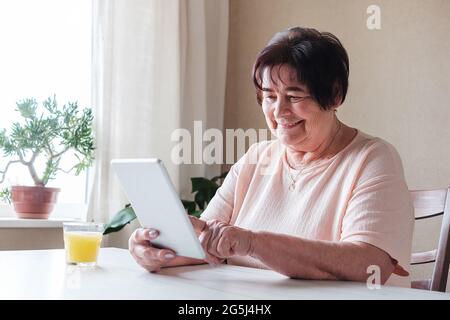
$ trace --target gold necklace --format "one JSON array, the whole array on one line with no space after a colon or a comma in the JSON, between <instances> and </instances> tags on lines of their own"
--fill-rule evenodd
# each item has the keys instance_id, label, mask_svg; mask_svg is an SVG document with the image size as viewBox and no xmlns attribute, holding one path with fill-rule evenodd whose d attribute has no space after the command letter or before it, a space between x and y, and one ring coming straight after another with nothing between
<instances>
[{"instance_id":1,"label":"gold necklace","mask_svg":"<svg viewBox=\"0 0 450 320\"><path fill-rule=\"evenodd\" d=\"M306 165L303 165L299 172L295 175L295 178L291 173L291 167L288 161L287 156L287 148L285 152L285 157L287 165L288 165L288 175L291 180L290 184L289 185L288 190L291 191L295 190L297 180L296 180L304 170L306 167ZM339 124L339 127L328 146L319 154L318 159L327 150L333 143L336 137L340 131L342 127L342 123L338 120Z\"/></svg>"}]
</instances>

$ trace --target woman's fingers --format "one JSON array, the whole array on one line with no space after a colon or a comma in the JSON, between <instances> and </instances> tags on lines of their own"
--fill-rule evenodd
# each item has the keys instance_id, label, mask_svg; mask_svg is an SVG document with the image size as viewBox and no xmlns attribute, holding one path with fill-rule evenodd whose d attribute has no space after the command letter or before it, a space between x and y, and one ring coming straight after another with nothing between
<instances>
[{"instance_id":1,"label":"woman's fingers","mask_svg":"<svg viewBox=\"0 0 450 320\"><path fill-rule=\"evenodd\" d=\"M134 239L133 240L138 243L143 243L147 241L150 241L158 237L159 236L159 232L158 231L154 229L149 229L139 228L137 229L136 229L133 235Z\"/></svg>"},{"instance_id":2,"label":"woman's fingers","mask_svg":"<svg viewBox=\"0 0 450 320\"><path fill-rule=\"evenodd\" d=\"M230 257L232 250L229 246L231 242L230 239L225 239L228 241L222 241L229 236L224 235L226 234L231 234L226 232L232 227L225 223L217 220L207 221L207 226L208 230L211 230L212 234L210 238L207 243L207 248L209 253L221 259Z\"/></svg>"},{"instance_id":3,"label":"woman's fingers","mask_svg":"<svg viewBox=\"0 0 450 320\"><path fill-rule=\"evenodd\" d=\"M161 266L159 265L140 265L144 268L149 272L154 273L156 273L160 271L161 270Z\"/></svg>"},{"instance_id":4,"label":"woman's fingers","mask_svg":"<svg viewBox=\"0 0 450 320\"><path fill-rule=\"evenodd\" d=\"M175 254L172 250L166 249L160 249L153 247L150 245L137 245L135 249L135 255L139 258L148 261L152 260L164 262L172 259L175 258Z\"/></svg>"},{"instance_id":5,"label":"woman's fingers","mask_svg":"<svg viewBox=\"0 0 450 320\"><path fill-rule=\"evenodd\" d=\"M177 256L171 250L163 249L159 249L151 247L146 247L142 245L136 247L134 258L138 263L140 265L150 272L158 272L165 263L175 258Z\"/></svg>"},{"instance_id":6,"label":"woman's fingers","mask_svg":"<svg viewBox=\"0 0 450 320\"><path fill-rule=\"evenodd\" d=\"M217 257L212 254L208 251L208 243L210 240L212 235L212 231L208 229L208 230L202 232L199 237L200 242L205 252L206 257L205 261L210 264L213 265L217 265L221 263L221 260Z\"/></svg>"},{"instance_id":7,"label":"woman's fingers","mask_svg":"<svg viewBox=\"0 0 450 320\"><path fill-rule=\"evenodd\" d=\"M229 237L223 236L221 235L220 239L218 241L217 245L218 251L220 255L221 256L225 258L229 257L233 255L233 250Z\"/></svg>"},{"instance_id":8,"label":"woman's fingers","mask_svg":"<svg viewBox=\"0 0 450 320\"><path fill-rule=\"evenodd\" d=\"M133 254L137 245L149 245L151 240L155 239L158 235L158 231L140 228L135 230L129 239L129 251Z\"/></svg>"},{"instance_id":9,"label":"woman's fingers","mask_svg":"<svg viewBox=\"0 0 450 320\"><path fill-rule=\"evenodd\" d=\"M397 264L394 269L393 273L400 276L406 277L410 275L408 271L407 271L402 267L398 264Z\"/></svg>"},{"instance_id":10,"label":"woman's fingers","mask_svg":"<svg viewBox=\"0 0 450 320\"><path fill-rule=\"evenodd\" d=\"M207 225L208 224L204 221L194 216L190 215L189 214L189 218L192 224L197 235L198 235L203 231L204 231Z\"/></svg>"},{"instance_id":11,"label":"woman's fingers","mask_svg":"<svg viewBox=\"0 0 450 320\"><path fill-rule=\"evenodd\" d=\"M211 226L207 226L212 229L212 235L208 243L208 250L209 252L217 257L222 258L227 258L226 252L228 252L227 248L223 247L224 242L221 242L222 237L223 233L226 228L227 225L223 223L215 223Z\"/></svg>"},{"instance_id":12,"label":"woman's fingers","mask_svg":"<svg viewBox=\"0 0 450 320\"><path fill-rule=\"evenodd\" d=\"M135 231L130 238L129 243L129 249L132 255L137 262L143 267L147 270L151 272L156 272L160 270L164 263L174 258L176 253L169 249L162 249L156 248L151 245L151 241L155 239L159 234L157 230L151 229L144 229L140 228Z\"/></svg>"},{"instance_id":13,"label":"woman's fingers","mask_svg":"<svg viewBox=\"0 0 450 320\"><path fill-rule=\"evenodd\" d=\"M220 221L215 220L207 222L207 228L211 233L211 235L205 243L206 246L209 253L219 258L227 258L236 255L247 255L251 252L253 235L251 231L229 225Z\"/></svg>"},{"instance_id":14,"label":"woman's fingers","mask_svg":"<svg viewBox=\"0 0 450 320\"><path fill-rule=\"evenodd\" d=\"M150 272L156 272L160 271L161 267L161 265L160 261L156 261L146 260L138 258L135 258L138 264L145 269Z\"/></svg>"}]
</instances>

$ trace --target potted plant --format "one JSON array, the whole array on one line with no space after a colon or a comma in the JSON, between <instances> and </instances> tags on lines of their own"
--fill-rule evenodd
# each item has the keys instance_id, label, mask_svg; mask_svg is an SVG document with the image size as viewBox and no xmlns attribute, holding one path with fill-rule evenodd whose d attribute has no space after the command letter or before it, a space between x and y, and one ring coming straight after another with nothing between
<instances>
[{"instance_id":1,"label":"potted plant","mask_svg":"<svg viewBox=\"0 0 450 320\"><path fill-rule=\"evenodd\" d=\"M181 200L184 207L188 214L199 217L215 194L220 185L228 173L228 170L220 175L209 179L202 177L197 177L191 178L192 193L194 194L194 201L186 200ZM136 216L131 204L127 204L123 209L116 213L105 227L104 234L116 232L120 230L136 218Z\"/></svg>"},{"instance_id":2,"label":"potted plant","mask_svg":"<svg viewBox=\"0 0 450 320\"><path fill-rule=\"evenodd\" d=\"M0 149L8 160L4 168L0 173L0 183L4 183L7 172L11 165L20 164L26 167L34 183L34 186L26 186L12 185L11 189L5 188L0 194L4 199L11 200L19 218L47 219L52 210L60 189L46 187L47 183L56 177L58 171L73 172L77 175L92 164L94 151L93 135L92 130L93 116L90 107L79 111L78 102L69 102L61 107L57 105L56 97L53 96L44 101L40 107L34 98L25 99L16 103L17 109L21 116L21 121L13 123L9 135L5 129L0 130ZM76 163L67 170L62 169L60 165L62 157L71 153L76 157ZM45 163L39 171L38 160Z\"/></svg>"}]
</instances>

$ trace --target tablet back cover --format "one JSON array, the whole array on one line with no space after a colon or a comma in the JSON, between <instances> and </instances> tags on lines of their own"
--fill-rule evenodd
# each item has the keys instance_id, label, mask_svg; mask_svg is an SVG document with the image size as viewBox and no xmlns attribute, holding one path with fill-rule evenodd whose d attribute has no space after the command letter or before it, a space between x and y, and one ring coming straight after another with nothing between
<instances>
[{"instance_id":1,"label":"tablet back cover","mask_svg":"<svg viewBox=\"0 0 450 320\"><path fill-rule=\"evenodd\" d=\"M187 215L179 197L162 162L157 159L115 159L111 163L119 179L122 187L131 204L142 227L158 229L161 234L152 243L157 246L163 248L169 248L175 251L177 255L201 259L205 258L204 252Z\"/></svg>"}]
</instances>

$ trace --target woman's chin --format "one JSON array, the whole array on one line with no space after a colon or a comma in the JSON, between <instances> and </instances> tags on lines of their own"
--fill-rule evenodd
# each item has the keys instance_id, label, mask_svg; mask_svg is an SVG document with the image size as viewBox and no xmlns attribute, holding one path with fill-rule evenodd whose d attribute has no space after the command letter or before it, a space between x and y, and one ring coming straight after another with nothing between
<instances>
[{"instance_id":1,"label":"woman's chin","mask_svg":"<svg viewBox=\"0 0 450 320\"><path fill-rule=\"evenodd\" d=\"M304 121L301 121L300 123L292 127L286 127L278 126L275 128L277 137L281 139L290 140L296 140L301 139L304 134L304 126L303 128Z\"/></svg>"},{"instance_id":2,"label":"woman's chin","mask_svg":"<svg viewBox=\"0 0 450 320\"><path fill-rule=\"evenodd\" d=\"M288 134L285 134L278 132L277 133L278 140L283 144L286 145L294 145L302 138L297 135L296 136Z\"/></svg>"}]
</instances>

